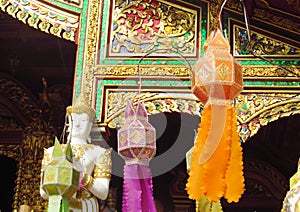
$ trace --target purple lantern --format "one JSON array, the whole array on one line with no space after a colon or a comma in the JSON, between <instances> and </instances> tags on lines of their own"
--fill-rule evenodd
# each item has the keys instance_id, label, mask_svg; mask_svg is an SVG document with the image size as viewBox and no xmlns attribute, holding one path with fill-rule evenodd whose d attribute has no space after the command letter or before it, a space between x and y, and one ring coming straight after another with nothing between
<instances>
[{"instance_id":1,"label":"purple lantern","mask_svg":"<svg viewBox=\"0 0 300 212\"><path fill-rule=\"evenodd\" d=\"M124 125L118 132L118 153L125 159L123 189L123 197L122 212L134 212L138 211L143 212L155 212L156 210L153 196L152 177L151 170L149 167L149 162L154 156L156 152L156 133L154 128L148 121L147 113L145 107L139 101L136 112L132 104L129 100L125 109L125 120Z\"/></svg>"},{"instance_id":2,"label":"purple lantern","mask_svg":"<svg viewBox=\"0 0 300 212\"><path fill-rule=\"evenodd\" d=\"M129 100L126 105L125 114L125 121L124 125L118 132L118 151L120 155L122 155L126 162L133 162L140 163L148 165L149 161L155 156L156 150L156 137L155 130L152 125L148 121L148 116L145 108L140 102L138 104L136 113L131 102Z\"/></svg>"}]
</instances>

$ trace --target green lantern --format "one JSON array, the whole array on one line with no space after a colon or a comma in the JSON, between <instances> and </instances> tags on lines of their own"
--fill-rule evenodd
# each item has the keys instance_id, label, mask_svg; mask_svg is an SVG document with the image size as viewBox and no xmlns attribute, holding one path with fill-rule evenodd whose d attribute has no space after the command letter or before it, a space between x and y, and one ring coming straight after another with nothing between
<instances>
[{"instance_id":1,"label":"green lantern","mask_svg":"<svg viewBox=\"0 0 300 212\"><path fill-rule=\"evenodd\" d=\"M69 211L70 207L69 203L69 199L77 192L77 186L78 188L80 174L75 167L72 162L72 151L71 146L68 142L64 152L57 139L55 139L55 143L52 155L52 159L48 165L44 170L42 181L42 187L48 195L49 197L48 207L48 211L52 212L56 212Z\"/></svg>"}]
</instances>

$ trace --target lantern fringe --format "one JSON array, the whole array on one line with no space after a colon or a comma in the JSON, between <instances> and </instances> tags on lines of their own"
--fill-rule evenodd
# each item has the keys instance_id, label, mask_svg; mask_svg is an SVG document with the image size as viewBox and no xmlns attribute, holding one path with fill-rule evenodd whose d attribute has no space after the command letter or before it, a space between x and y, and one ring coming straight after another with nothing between
<instances>
[{"instance_id":1,"label":"lantern fringe","mask_svg":"<svg viewBox=\"0 0 300 212\"><path fill-rule=\"evenodd\" d=\"M236 112L235 108L233 108L232 123L233 134L232 138L231 155L228 169L225 176L225 180L227 185L227 189L224 197L226 198L228 202L238 202L239 199L243 193L245 189L244 179L243 172L242 148L239 139L237 127L237 123Z\"/></svg>"},{"instance_id":2,"label":"lantern fringe","mask_svg":"<svg viewBox=\"0 0 300 212\"><path fill-rule=\"evenodd\" d=\"M147 166L139 164L131 164L126 166L125 164L124 169L123 195L122 210L124 212L156 212L156 209L153 196L153 189L151 169Z\"/></svg>"},{"instance_id":3,"label":"lantern fringe","mask_svg":"<svg viewBox=\"0 0 300 212\"><path fill-rule=\"evenodd\" d=\"M223 106L226 111L226 120L221 139L218 146L210 158L205 163L201 164L199 163L199 159L206 142L210 132L214 132L216 130L223 130L221 129L215 129L211 126L212 110L212 105L208 105L203 111L196 139L195 146L192 157L192 161L187 186L187 191L191 199L200 200L205 196L207 197L209 201L217 201L224 196L229 201L238 201L244 190L243 165L242 160L242 151L237 132L235 114L235 108L228 106Z\"/></svg>"}]
</instances>

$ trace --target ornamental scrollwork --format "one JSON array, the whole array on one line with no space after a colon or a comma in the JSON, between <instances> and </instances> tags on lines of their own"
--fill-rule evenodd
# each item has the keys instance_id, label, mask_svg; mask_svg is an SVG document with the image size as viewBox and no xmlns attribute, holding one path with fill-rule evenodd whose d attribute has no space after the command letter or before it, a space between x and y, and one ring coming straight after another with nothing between
<instances>
[{"instance_id":1,"label":"ornamental scrollwork","mask_svg":"<svg viewBox=\"0 0 300 212\"><path fill-rule=\"evenodd\" d=\"M21 109L23 114L27 117L29 117L33 118L34 114L33 111L38 111L38 107L35 98L28 93L25 92L24 88L20 87L22 86L17 86L15 82L4 76L0 76L0 93L2 92L9 96L10 100L17 106Z\"/></svg>"},{"instance_id":2,"label":"ornamental scrollwork","mask_svg":"<svg viewBox=\"0 0 300 212\"><path fill-rule=\"evenodd\" d=\"M97 45L96 44L98 35L98 26L99 28L98 22L99 17L101 17L99 13L100 2L96 0L91 0L89 4L89 13L88 20L87 24L88 24L86 35L87 37L86 50L85 54L86 60L86 64L90 66L95 65L95 59L96 49Z\"/></svg>"},{"instance_id":3,"label":"ornamental scrollwork","mask_svg":"<svg viewBox=\"0 0 300 212\"><path fill-rule=\"evenodd\" d=\"M184 8L166 1L156 0L139 0L137 1L116 1L115 7L113 11L113 20L111 32L112 39L110 55L122 55L126 57L146 53L155 49L180 49L182 54L194 56L197 50L195 46L197 31L197 11L186 8Z\"/></svg>"},{"instance_id":4,"label":"ornamental scrollwork","mask_svg":"<svg viewBox=\"0 0 300 212\"><path fill-rule=\"evenodd\" d=\"M245 142L248 138L256 134L261 127L266 125L270 122L277 120L280 118L300 113L300 99L297 94L248 94L240 95L236 98L235 105L237 109L237 117L239 124L239 133L241 141Z\"/></svg>"},{"instance_id":5,"label":"ornamental scrollwork","mask_svg":"<svg viewBox=\"0 0 300 212\"><path fill-rule=\"evenodd\" d=\"M181 77L190 77L191 75L191 70L186 66L171 66L151 65L145 66L147 65L143 66L140 66L139 71L142 76L152 76ZM96 75L101 76L109 76L107 75L116 76L138 76L138 70L137 66L128 65L116 66L100 66L94 67L92 72Z\"/></svg>"},{"instance_id":6,"label":"ornamental scrollwork","mask_svg":"<svg viewBox=\"0 0 300 212\"><path fill-rule=\"evenodd\" d=\"M300 32L300 26L299 22L296 22L292 20L284 18L280 16L276 15L270 13L265 10L261 9L254 9L253 16L252 18L255 19L259 19L257 20L263 21L267 23L273 24L283 29L283 30L287 30L293 33L295 33L299 34Z\"/></svg>"},{"instance_id":7,"label":"ornamental scrollwork","mask_svg":"<svg viewBox=\"0 0 300 212\"><path fill-rule=\"evenodd\" d=\"M142 93L140 97L140 101L144 104L147 111L148 115L164 112L181 112L190 114L200 116L200 112L203 107L203 104L197 100L194 96L190 94L160 93ZM106 123L110 128L114 128L118 125L122 127L124 119L124 111L127 100L133 100L134 104L136 104L138 100L137 93L135 92L111 92L109 94L107 106L108 116L107 114Z\"/></svg>"},{"instance_id":8,"label":"ornamental scrollwork","mask_svg":"<svg viewBox=\"0 0 300 212\"><path fill-rule=\"evenodd\" d=\"M254 77L252 78L259 77L296 77L294 76L300 77L300 68L295 66L284 66L283 69L279 67L273 66L243 66L243 77Z\"/></svg>"},{"instance_id":9,"label":"ornamental scrollwork","mask_svg":"<svg viewBox=\"0 0 300 212\"><path fill-rule=\"evenodd\" d=\"M17 19L30 26L46 33L55 35L55 36L63 38L67 40L75 41L75 36L78 26L79 19L79 15L75 15L72 13L68 13L67 10L64 11L48 5L39 1L35 0L27 1L17 0L13 1L7 0L2 0L0 3L0 9L5 12Z\"/></svg>"},{"instance_id":10,"label":"ornamental scrollwork","mask_svg":"<svg viewBox=\"0 0 300 212\"><path fill-rule=\"evenodd\" d=\"M252 31L251 36L252 44L251 48L255 54L259 55L276 56L299 56L300 54L300 49L287 44L281 41L279 41L261 34L256 32ZM247 33L247 31L243 28L235 26L234 29L234 33L235 37L234 39L236 42L234 49L235 49L235 56L240 56L251 55L251 53L248 47L249 47L249 41Z\"/></svg>"}]
</instances>

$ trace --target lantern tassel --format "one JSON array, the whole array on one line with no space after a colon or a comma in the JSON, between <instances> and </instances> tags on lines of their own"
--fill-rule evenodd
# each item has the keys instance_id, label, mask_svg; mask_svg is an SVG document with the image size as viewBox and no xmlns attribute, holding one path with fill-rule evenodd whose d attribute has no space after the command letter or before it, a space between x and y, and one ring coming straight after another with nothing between
<instances>
[{"instance_id":1,"label":"lantern tassel","mask_svg":"<svg viewBox=\"0 0 300 212\"><path fill-rule=\"evenodd\" d=\"M139 164L130 164L124 166L124 171L123 194L123 199L122 212L135 212L137 211L142 212L156 212L156 209L154 201L153 194L152 178L151 169L147 166Z\"/></svg>"},{"instance_id":2,"label":"lantern tassel","mask_svg":"<svg viewBox=\"0 0 300 212\"><path fill-rule=\"evenodd\" d=\"M209 105L204 109L196 140L195 147L192 157L192 161L191 165L190 174L187 185L187 190L191 199L199 200L206 196L209 201L218 201L223 196L229 200L227 201L237 201L240 197L244 190L244 181L242 169L242 155L237 133L236 130L236 119L232 117L236 114L234 112L235 108L228 106L223 106ZM223 109L226 110L226 119L224 129L216 128L222 125L213 125L212 120L213 122L212 116L218 117L218 112L224 114ZM211 145L213 149L209 150L209 146L206 144L210 142L210 132L214 133L221 130L222 134L220 141ZM204 147L206 151L211 151L215 149L208 160L203 163L199 163ZM212 110L215 107L225 107L222 109ZM212 114L213 110L216 114ZM217 148L213 146L217 144Z\"/></svg>"},{"instance_id":3,"label":"lantern tassel","mask_svg":"<svg viewBox=\"0 0 300 212\"><path fill-rule=\"evenodd\" d=\"M237 125L236 111L235 108L232 108L232 131L233 137L232 135L231 154L229 164L225 177L227 188L225 195L225 197L228 201L229 202L238 202L239 198L240 198L244 191L244 186L245 188L244 181L243 170L242 149L238 134Z\"/></svg>"},{"instance_id":4,"label":"lantern tassel","mask_svg":"<svg viewBox=\"0 0 300 212\"><path fill-rule=\"evenodd\" d=\"M48 197L50 198L49 199L47 211L50 212L69 212L70 210L70 206L69 201L65 199L60 195L53 195Z\"/></svg>"}]
</instances>

